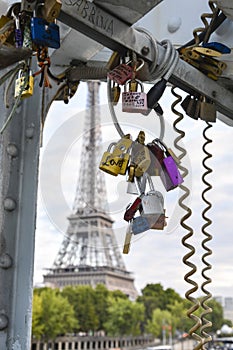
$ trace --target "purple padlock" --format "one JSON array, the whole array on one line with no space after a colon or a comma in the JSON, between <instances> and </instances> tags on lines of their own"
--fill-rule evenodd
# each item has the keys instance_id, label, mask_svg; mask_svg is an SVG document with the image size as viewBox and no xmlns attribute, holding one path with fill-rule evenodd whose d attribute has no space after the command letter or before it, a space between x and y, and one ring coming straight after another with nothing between
<instances>
[{"instance_id":1,"label":"purple padlock","mask_svg":"<svg viewBox=\"0 0 233 350\"><path fill-rule=\"evenodd\" d=\"M175 188L183 182L183 179L173 158L171 157L173 156L169 156L163 159L163 161L162 170L160 174L161 179L164 185L166 190L168 191Z\"/></svg>"}]
</instances>

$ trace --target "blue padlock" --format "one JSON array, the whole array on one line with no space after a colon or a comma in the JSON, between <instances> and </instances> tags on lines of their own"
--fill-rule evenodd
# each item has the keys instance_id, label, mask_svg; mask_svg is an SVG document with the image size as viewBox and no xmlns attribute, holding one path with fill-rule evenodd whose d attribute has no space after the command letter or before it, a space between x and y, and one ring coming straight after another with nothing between
<instances>
[{"instance_id":1,"label":"blue padlock","mask_svg":"<svg viewBox=\"0 0 233 350\"><path fill-rule=\"evenodd\" d=\"M36 17L32 17L31 20L31 35L33 43L39 46L48 47L58 49L60 46L60 37L59 26L55 23L50 23L43 19L44 18Z\"/></svg>"},{"instance_id":2,"label":"blue padlock","mask_svg":"<svg viewBox=\"0 0 233 350\"><path fill-rule=\"evenodd\" d=\"M146 231L150 229L150 224L147 218L142 216L137 216L139 217L134 218L132 222L132 233L134 234L138 234Z\"/></svg>"}]
</instances>

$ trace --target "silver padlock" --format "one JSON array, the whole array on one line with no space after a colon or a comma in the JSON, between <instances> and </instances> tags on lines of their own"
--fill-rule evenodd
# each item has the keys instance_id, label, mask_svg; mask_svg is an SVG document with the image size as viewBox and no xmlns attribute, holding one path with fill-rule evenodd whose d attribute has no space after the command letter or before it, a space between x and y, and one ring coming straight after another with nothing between
<instances>
[{"instance_id":1,"label":"silver padlock","mask_svg":"<svg viewBox=\"0 0 233 350\"><path fill-rule=\"evenodd\" d=\"M146 218L149 224L151 229L156 229L160 230L164 228L165 225L166 227L166 221L164 205L164 200L163 196L161 192L155 190L154 187L151 177L146 173L145 174L145 178L146 176L149 184L150 191L149 191L143 196L141 204L141 210L140 212L141 216Z\"/></svg>"},{"instance_id":2,"label":"silver padlock","mask_svg":"<svg viewBox=\"0 0 233 350\"><path fill-rule=\"evenodd\" d=\"M144 192L146 185L146 181L147 179L145 173L141 176L136 178L137 177L135 177L133 182L128 182L127 191L127 193L134 194L138 195L137 194L141 195L143 189L143 193ZM139 188L140 186L141 192L141 194ZM139 182L139 186L138 185ZM138 183L135 183L136 182Z\"/></svg>"},{"instance_id":3,"label":"silver padlock","mask_svg":"<svg viewBox=\"0 0 233 350\"><path fill-rule=\"evenodd\" d=\"M129 85L131 81L132 80L128 80L124 86L124 91L122 94L122 110L123 112L136 113L142 113L146 111L147 111L147 96L145 92L144 91L143 84L137 79L135 79L135 82L137 82L141 89L141 91L126 91L127 89L127 85Z\"/></svg>"}]
</instances>

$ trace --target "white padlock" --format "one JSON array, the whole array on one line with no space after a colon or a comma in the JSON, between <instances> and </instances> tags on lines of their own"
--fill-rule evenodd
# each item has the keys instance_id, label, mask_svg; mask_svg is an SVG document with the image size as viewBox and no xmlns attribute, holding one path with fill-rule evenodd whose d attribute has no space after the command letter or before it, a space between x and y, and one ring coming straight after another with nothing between
<instances>
[{"instance_id":1,"label":"white padlock","mask_svg":"<svg viewBox=\"0 0 233 350\"><path fill-rule=\"evenodd\" d=\"M127 85L129 85L131 81L132 80L128 80L124 86L124 91L122 94L122 110L123 112L136 113L142 113L146 111L147 111L147 96L145 92L144 91L143 84L137 79L134 80L136 81L141 88L141 91L126 91L127 89Z\"/></svg>"}]
</instances>

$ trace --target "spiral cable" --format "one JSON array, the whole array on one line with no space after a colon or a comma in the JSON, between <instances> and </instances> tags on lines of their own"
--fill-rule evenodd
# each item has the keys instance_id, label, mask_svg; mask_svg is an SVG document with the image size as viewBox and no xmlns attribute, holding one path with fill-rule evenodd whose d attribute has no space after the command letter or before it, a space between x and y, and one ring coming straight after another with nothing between
<instances>
[{"instance_id":1,"label":"spiral cable","mask_svg":"<svg viewBox=\"0 0 233 350\"><path fill-rule=\"evenodd\" d=\"M183 263L190 268L189 272L185 274L184 279L186 282L192 286L185 294L186 299L187 299L193 304L187 311L187 316L195 322L193 326L189 331L189 335L193 337L197 342L197 344L193 350L201 349L204 343L204 339L198 334L196 332L202 325L202 319L193 313L200 308L200 303L192 294L198 290L198 285L191 277L196 273L197 269L196 265L189 260L196 253L195 247L188 242L191 237L192 237L194 233L193 229L185 222L192 216L192 210L184 203L185 199L189 197L191 191L185 185L181 184L180 187L184 194L180 197L178 202L181 208L187 212L181 219L180 223L183 228L188 232L182 239L182 245L190 251L183 257ZM182 101L182 97L175 92L175 87L172 87L171 92L177 99L171 104L171 109L174 114L178 116L173 125L174 130L179 134L174 141L174 145L181 153L178 157L180 160L184 158L187 153L185 149L181 145L180 147L179 141L185 136L185 132L177 128L177 124L184 118L182 113L178 112L174 107ZM188 174L188 169L182 165L179 164L178 166L182 173L182 177L185 178Z\"/></svg>"},{"instance_id":2,"label":"spiral cable","mask_svg":"<svg viewBox=\"0 0 233 350\"><path fill-rule=\"evenodd\" d=\"M207 42L209 37L211 33L211 30L212 24L216 18L217 14L218 16L219 11L218 7L214 4L213 0L209 0L208 4L211 10L211 13L204 13L201 15L201 19L204 25L204 27L199 27L193 30L193 34L195 42L194 46L198 46L200 43L200 35L197 34L199 33L205 32L205 34L203 42ZM210 23L208 22L207 18L211 18Z\"/></svg>"},{"instance_id":3,"label":"spiral cable","mask_svg":"<svg viewBox=\"0 0 233 350\"><path fill-rule=\"evenodd\" d=\"M207 246L207 242L212 241L212 235L205 230L212 224L212 221L206 214L212 207L211 203L206 199L205 194L212 189L212 185L206 180L206 176L212 172L212 170L206 163L207 160L213 156L206 150L206 146L213 141L206 136L207 130L211 128L213 125L207 122L207 126L203 131L203 136L206 141L202 147L203 151L207 156L203 159L202 165L206 170L202 176L202 180L206 187L202 193L202 197L203 201L207 204L206 208L203 210L202 215L203 219L207 222L202 226L202 232L206 238L202 242L202 247L207 252L202 255L202 261L206 266L202 271L202 275L205 280L201 286L201 289L205 295L201 300L201 305L204 310L200 316L202 322L202 326L200 330L201 335L206 338L204 343L210 342L212 339L211 335L205 332L206 328L210 328L213 323L204 317L212 312L212 308L207 305L206 302L207 300L211 299L212 295L205 287L208 284L212 282L211 278L207 276L206 272L212 268L212 265L205 259L212 254L212 250Z\"/></svg>"}]
</instances>

